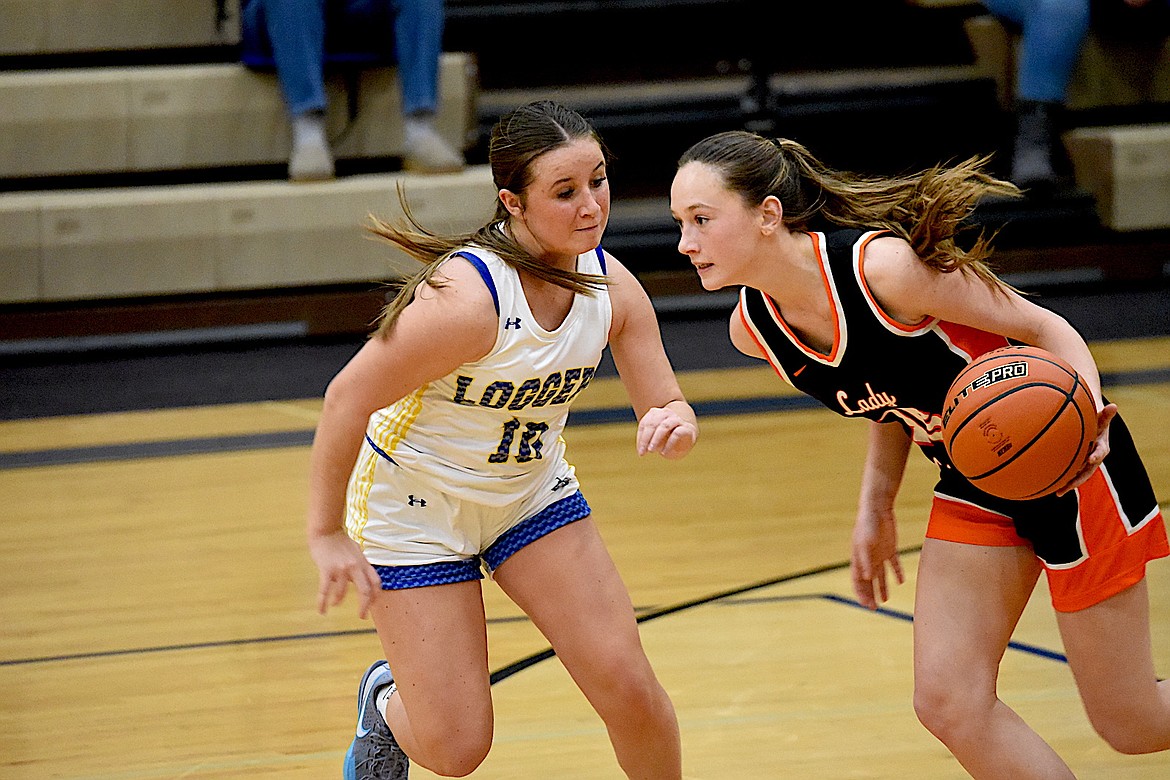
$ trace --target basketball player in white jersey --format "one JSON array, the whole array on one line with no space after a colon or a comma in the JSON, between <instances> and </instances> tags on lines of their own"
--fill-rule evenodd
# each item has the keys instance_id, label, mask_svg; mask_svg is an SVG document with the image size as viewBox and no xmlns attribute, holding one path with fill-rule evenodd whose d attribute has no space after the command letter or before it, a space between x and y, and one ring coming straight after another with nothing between
<instances>
[{"instance_id":1,"label":"basketball player in white jersey","mask_svg":"<svg viewBox=\"0 0 1170 780\"><path fill-rule=\"evenodd\" d=\"M481 581L485 570L542 632L606 725L619 765L630 778L681 778L681 749L676 715L643 650L629 596L591 518L561 437L571 402L591 381L607 342L637 416L636 452L679 458L691 451L698 425L669 365L651 303L632 273L600 248L611 204L602 142L582 116L549 100L520 107L500 120L492 134L489 157L499 194L496 217L472 236L438 237L411 221L403 227L376 222L373 230L426 264L385 310L378 330L328 386L312 451L308 543L320 576L319 609L339 604L351 583L356 588L361 616L372 614L386 659L372 664L361 681L357 733L344 762L345 778L406 778L410 760L444 776L466 776L486 758L494 734Z\"/></svg>"},{"instance_id":2,"label":"basketball player in white jersey","mask_svg":"<svg viewBox=\"0 0 1170 780\"><path fill-rule=\"evenodd\" d=\"M1113 748L1127 754L1170 749L1170 683L1154 675L1145 567L1170 553L1165 525L1153 488L1117 408L1101 396L1099 373L1086 343L1066 320L1023 297L995 277L984 262L991 249L982 237L965 249L955 242L956 233L980 196L1018 194L1015 186L989 177L978 159L899 178L862 177L829 169L797 142L734 131L705 138L683 154L671 189L671 210L681 228L679 251L689 258L706 289L742 285L740 302L730 320L729 335L739 351L766 360L783 379L846 418L868 421L870 437L853 537L851 571L858 602L873 609L887 597L887 568L901 583L894 505L912 443L939 467L939 476L918 569L914 627L914 705L920 721L944 743L974 778L1072 780L1072 771L1046 742L997 696L998 665L1041 573L1045 573L1068 661L1091 723ZM1082 468L1054 496L1010 502L988 495L957 474L941 443L943 405L949 385L970 360L1011 341L1039 346L1069 361L1091 387L1099 413L1094 446Z\"/></svg>"}]
</instances>

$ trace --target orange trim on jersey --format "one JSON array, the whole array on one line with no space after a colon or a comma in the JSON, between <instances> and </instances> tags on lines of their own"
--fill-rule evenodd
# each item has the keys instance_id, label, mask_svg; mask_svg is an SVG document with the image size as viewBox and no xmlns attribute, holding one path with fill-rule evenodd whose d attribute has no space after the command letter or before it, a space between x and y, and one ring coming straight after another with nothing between
<instances>
[{"instance_id":1,"label":"orange trim on jersey","mask_svg":"<svg viewBox=\"0 0 1170 780\"><path fill-rule=\"evenodd\" d=\"M820 246L819 234L808 232L816 256L824 290L828 299L834 331L832 349L827 355L807 345L789 326L775 306L773 299L761 291L763 299L774 321L788 336L794 345L809 355L830 363L836 362L841 346L841 315L829 276L825 259Z\"/></svg>"},{"instance_id":2,"label":"orange trim on jersey","mask_svg":"<svg viewBox=\"0 0 1170 780\"><path fill-rule=\"evenodd\" d=\"M782 380L791 385L791 381L781 368L778 363L773 361L771 351L767 348L766 344L757 337L755 330L750 323L743 305L742 296L736 306L736 311L745 330L755 343L764 359L773 369Z\"/></svg>"},{"instance_id":3,"label":"orange trim on jersey","mask_svg":"<svg viewBox=\"0 0 1170 780\"><path fill-rule=\"evenodd\" d=\"M940 320L937 324L937 330L943 334L953 349L962 352L971 361L983 354L1002 347L1009 346L1009 340L1004 336L968 326Z\"/></svg>"},{"instance_id":4,"label":"orange trim on jersey","mask_svg":"<svg viewBox=\"0 0 1170 780\"><path fill-rule=\"evenodd\" d=\"M1089 557L1085 564L1063 570L1049 570L1048 575L1055 608L1061 611L1077 611L1101 602L1135 584L1144 577L1146 565L1149 561L1170 555L1170 546L1160 511L1133 532L1122 519L1115 495L1108 482L1106 468L1098 468L1084 484L1077 488L1084 541ZM1131 523L1142 518L1129 518Z\"/></svg>"},{"instance_id":5,"label":"orange trim on jersey","mask_svg":"<svg viewBox=\"0 0 1170 780\"><path fill-rule=\"evenodd\" d=\"M892 235L889 231L883 230L874 232L865 237L857 248L857 275L859 284L873 311L891 328L904 333L914 333L930 328L938 319L928 316L913 325L903 323L891 317L873 294L864 273L865 251L869 242L876 238L886 234Z\"/></svg>"}]
</instances>

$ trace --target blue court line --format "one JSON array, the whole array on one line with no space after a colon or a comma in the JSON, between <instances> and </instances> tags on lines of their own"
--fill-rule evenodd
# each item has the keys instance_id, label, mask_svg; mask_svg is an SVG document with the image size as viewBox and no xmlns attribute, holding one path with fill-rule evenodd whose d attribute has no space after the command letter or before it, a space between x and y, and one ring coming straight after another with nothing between
<instances>
[{"instance_id":1,"label":"blue court line","mask_svg":"<svg viewBox=\"0 0 1170 780\"><path fill-rule=\"evenodd\" d=\"M775 603L789 601L819 599L850 606L880 615L913 622L913 614L884 607L872 611L855 600L828 593L772 597L733 598L742 594L774 585L797 580L818 574L847 569L850 565L848 561L819 567L718 593L713 595L692 600L641 615L636 620L640 624L694 607L717 603L730 605L756 603ZM553 648L547 648L491 673L491 683L494 684L536 664L556 656ZM1026 643L1010 641L1009 648L1067 664L1067 659L1063 654ZM900 550L899 554L917 553L921 550L921 545Z\"/></svg>"},{"instance_id":2,"label":"blue court line","mask_svg":"<svg viewBox=\"0 0 1170 780\"><path fill-rule=\"evenodd\" d=\"M0 667L165 652L192 650L289 641L298 641L376 633L373 629L352 629L334 632L311 633L189 643L34 657L19 659L0 659ZM641 608L638 623L646 622L687 609L774 585L797 580L818 574L847 569L850 562L844 561L813 568L730 589L663 608ZM529 656L492 673L491 678L492 684L556 654L550 648ZM489 619L488 624L528 621L527 617ZM922 550L920 545L901 549L898 554L912 554Z\"/></svg>"},{"instance_id":3,"label":"blue court line","mask_svg":"<svg viewBox=\"0 0 1170 780\"><path fill-rule=\"evenodd\" d=\"M636 621L640 624L696 607L717 603L732 606L744 604L777 603L805 600L822 600L913 623L913 614L885 607L871 610L852 599L829 593L736 598L745 594L775 585L795 581L820 574L848 569L849 561L821 566L743 586L661 608L641 609ZM135 655L312 640L376 634L375 630L371 628L189 643L1 660L0 667L95 659ZM490 684L495 684L556 655L551 647L530 655L490 673ZM1068 664L1066 655L1039 646L1013 640L1008 645L1009 649ZM487 619L489 625L529 621L526 616ZM921 545L900 549L899 555L921 552Z\"/></svg>"},{"instance_id":4,"label":"blue court line","mask_svg":"<svg viewBox=\"0 0 1170 780\"><path fill-rule=\"evenodd\" d=\"M311 429L268 433L205 437L170 440L11 452L0 453L0 470L106 462L279 448L309 446L314 433Z\"/></svg>"},{"instance_id":5,"label":"blue court line","mask_svg":"<svg viewBox=\"0 0 1170 780\"><path fill-rule=\"evenodd\" d=\"M130 460L306 446L312 443L314 430L293 430L265 433L207 437L10 452L0 452L0 471L26 468L124 461ZM818 401L802 396L786 397L764 397L725 401L694 402L692 406L699 417L818 407ZM570 426L593 425L634 421L634 412L628 407L576 410L570 413Z\"/></svg>"},{"instance_id":6,"label":"blue court line","mask_svg":"<svg viewBox=\"0 0 1170 780\"><path fill-rule=\"evenodd\" d=\"M293 430L278 432L222 436L11 452L0 452L0 471L25 468L93 463L304 446L312 444L313 430ZM820 403L805 395L773 396L697 401L690 403L699 418L705 417L820 408ZM571 411L570 425L593 425L635 421L632 409L624 406ZM1150 384L1170 381L1170 367L1145 370L1102 374L1102 384L1107 386Z\"/></svg>"}]
</instances>

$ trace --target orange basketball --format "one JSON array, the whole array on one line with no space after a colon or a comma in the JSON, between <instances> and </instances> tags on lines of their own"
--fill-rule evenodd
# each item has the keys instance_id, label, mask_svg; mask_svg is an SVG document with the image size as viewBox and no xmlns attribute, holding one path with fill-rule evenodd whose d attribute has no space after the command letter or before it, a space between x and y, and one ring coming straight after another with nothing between
<instances>
[{"instance_id":1,"label":"orange basketball","mask_svg":"<svg viewBox=\"0 0 1170 780\"><path fill-rule=\"evenodd\" d=\"M1000 348L975 359L958 375L947 392L943 416L943 443L956 470L986 493L1009 499L1032 499L1052 493L1064 486L1083 466L1096 436L1097 414L1093 398L1079 375L1067 362L1039 348L1024 346Z\"/></svg>"}]
</instances>

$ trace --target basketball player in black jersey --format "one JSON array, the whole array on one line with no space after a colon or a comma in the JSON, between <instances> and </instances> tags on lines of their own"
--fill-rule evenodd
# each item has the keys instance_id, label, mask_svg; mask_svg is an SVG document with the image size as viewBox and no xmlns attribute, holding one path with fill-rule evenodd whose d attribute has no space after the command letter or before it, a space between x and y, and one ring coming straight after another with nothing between
<instances>
[{"instance_id":1,"label":"basketball player in black jersey","mask_svg":"<svg viewBox=\"0 0 1170 780\"><path fill-rule=\"evenodd\" d=\"M740 285L741 296L730 322L730 339L741 352L767 360L782 378L845 417L868 419L871 431L852 543L851 572L857 599L872 609L887 598L887 576L904 581L897 551L894 504L911 445L916 444L941 470L918 570L914 630L915 709L921 722L948 747L973 778L1073 778L1070 767L996 695L999 662L1041 572L1047 576L1068 661L1090 720L1100 735L1120 753L1144 753L1170 749L1170 682L1158 682L1152 658L1145 564L1170 553L1164 523L1148 477L1115 407L1101 396L1099 374L1086 343L1065 319L1027 300L995 277L985 262L991 247L981 235L964 249L955 235L980 196L1017 194L1014 185L988 177L979 159L902 178L866 178L829 169L796 142L737 131L717 134L697 143L682 156L671 190L671 211L682 232L678 250L689 258L706 290ZM1007 501L982 493L953 470L940 443L944 393L960 370L975 357L1011 342L1039 346L1069 361L1091 387L1099 412L1097 438L1082 470L1056 495L1029 501Z\"/></svg>"}]
</instances>

